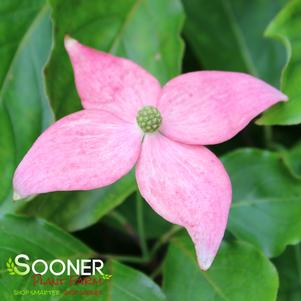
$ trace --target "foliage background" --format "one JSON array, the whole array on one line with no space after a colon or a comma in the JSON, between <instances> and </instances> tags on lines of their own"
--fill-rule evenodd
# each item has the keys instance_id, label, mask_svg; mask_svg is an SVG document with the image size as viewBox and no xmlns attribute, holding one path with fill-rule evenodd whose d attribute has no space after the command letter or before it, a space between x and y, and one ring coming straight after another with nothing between
<instances>
[{"instance_id":1,"label":"foliage background","mask_svg":"<svg viewBox=\"0 0 301 301\"><path fill-rule=\"evenodd\" d=\"M216 300L301 301L301 143L300 138L301 104L301 0L295 0L181 0L1 0L0 5L0 241L0 300L65 300L71 297L13 296L13 289L32 288L31 279L9 275L5 266L7 259L23 252L34 258L55 259L100 257L106 260L106 270L114 276L101 286L102 296L74 296L71 300L112 300L116 301L149 300L176 300L206 301ZM181 72L208 69L242 71L261 78L284 91L289 97L289 102L277 105L266 112L231 141L212 148L222 159L230 175L234 190L233 203L224 242L212 267L207 273L198 268L191 242L185 231L166 222L152 211L146 203L135 197L136 185L133 172L115 184L105 188L86 192L60 192L41 195L29 200L13 203L11 180L15 167L40 133L56 119L81 108L74 84L71 66L63 45L63 38L66 33L92 47L134 60L159 78L162 84ZM76 290L86 289L77 285Z\"/></svg>"}]
</instances>

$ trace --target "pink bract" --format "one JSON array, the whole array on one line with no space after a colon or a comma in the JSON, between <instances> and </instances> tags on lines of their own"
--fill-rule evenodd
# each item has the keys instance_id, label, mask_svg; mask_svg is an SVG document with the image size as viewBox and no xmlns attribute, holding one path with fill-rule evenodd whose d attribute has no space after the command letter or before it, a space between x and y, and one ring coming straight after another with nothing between
<instances>
[{"instance_id":1,"label":"pink bract","mask_svg":"<svg viewBox=\"0 0 301 301\"><path fill-rule=\"evenodd\" d=\"M262 81L246 74L234 72L208 71L193 72L178 76L170 81L162 88L157 80L150 74L132 61L89 48L70 38L65 38L65 45L73 66L77 90L81 98L84 110L69 115L56 122L40 136L18 166L13 179L16 198L23 198L34 194L65 190L85 190L99 188L113 183L129 172L137 162L136 175L139 191L152 208L165 219L186 228L195 245L199 265L204 270L209 268L217 252L225 231L231 200L231 182L220 160L210 151L202 145L219 143L230 139L246 126L254 117L277 102L287 100L284 94ZM143 133L136 121L137 112L144 106L154 106L161 112L162 124L158 132L152 133Z\"/></svg>"}]
</instances>

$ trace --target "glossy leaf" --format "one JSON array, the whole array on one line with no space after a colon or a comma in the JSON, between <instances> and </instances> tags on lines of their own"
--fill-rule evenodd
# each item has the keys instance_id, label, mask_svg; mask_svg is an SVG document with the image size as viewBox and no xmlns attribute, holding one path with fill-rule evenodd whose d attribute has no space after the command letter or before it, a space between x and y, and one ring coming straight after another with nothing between
<instances>
[{"instance_id":1,"label":"glossy leaf","mask_svg":"<svg viewBox=\"0 0 301 301\"><path fill-rule=\"evenodd\" d=\"M300 29L301 27L301 0L295 0L289 2L285 8L281 11L268 27L265 35L279 41L286 47L287 55L287 63L283 71L281 79L281 89L289 98L289 102L275 106L264 114L257 122L261 124L273 124L288 125L301 123L301 88L300 81L301 73L300 69L301 51Z\"/></svg>"},{"instance_id":2,"label":"glossy leaf","mask_svg":"<svg viewBox=\"0 0 301 301\"><path fill-rule=\"evenodd\" d=\"M289 246L282 255L274 260L274 262L279 273L280 283L279 291L278 296L278 301L297 301L301 300L301 277L300 279L301 273L301 245L299 244L295 246Z\"/></svg>"},{"instance_id":3,"label":"glossy leaf","mask_svg":"<svg viewBox=\"0 0 301 301\"><path fill-rule=\"evenodd\" d=\"M136 190L136 181L132 172L112 185L100 189L88 191L76 191L51 193L39 196L21 208L21 212L31 215L42 217L56 224L69 231L74 231L82 229L93 224L115 207L124 201L130 194Z\"/></svg>"},{"instance_id":4,"label":"glossy leaf","mask_svg":"<svg viewBox=\"0 0 301 301\"><path fill-rule=\"evenodd\" d=\"M14 290L22 290L31 289L36 290L47 289L47 286L38 285L36 286L33 284L32 273L24 276L14 275L10 275L6 269L5 263L10 257L13 258L19 254L25 254L29 256L31 260L42 259L48 262L56 258L64 260L71 258L76 259L93 257L93 251L82 243L58 228L42 220L16 216L12 215L1 215L0 220L1 225L0 232L0 239L1 243L0 250L0 265L1 269L0 288L0 299L8 301L18 300L14 294ZM38 300L45 300L48 296L32 296L28 294L21 299L25 301ZM54 289L58 289L63 291L68 288L68 281L67 284ZM47 272L43 277L55 277ZM62 296L56 296L51 300L58 300Z\"/></svg>"},{"instance_id":5,"label":"glossy leaf","mask_svg":"<svg viewBox=\"0 0 301 301\"><path fill-rule=\"evenodd\" d=\"M149 278L143 274L125 265L119 263L115 261L111 261L106 264L108 273L112 275L112 279L108 282L104 282L104 288L102 293L104 300L111 300L134 301L138 300L149 301L162 301L167 299L157 284L156 284Z\"/></svg>"},{"instance_id":6,"label":"glossy leaf","mask_svg":"<svg viewBox=\"0 0 301 301\"><path fill-rule=\"evenodd\" d=\"M1 215L0 220L1 225L0 232L0 238L1 242L0 251L0 271L1 275L0 280L0 296L1 300L9 301L18 300L13 291L28 290L59 290L59 295L50 297L52 301L61 300L69 300L71 296L64 296L64 291L69 290L83 291L92 290L100 290L102 300L117 300L130 301L134 300L157 301L166 300L164 295L156 284L144 274L117 262L108 261L105 265L106 272L113 276L110 280L102 281L102 284L97 286L76 284L70 285L69 277L65 274L55 277L59 279L66 277L67 280L62 284L55 286L37 284L33 285L32 272L24 276L9 274L8 266L13 266L10 259L21 253L29 256L31 260L42 259L49 263L54 259L60 259L64 261L68 259L74 260L84 258L91 258L96 256L93 251L78 240L53 225L42 220L12 215ZM33 300L50 300L48 296L28 295L22 296L22 300L26 301ZM96 295L84 295L82 296L72 296L72 300L95 300ZM56 278L49 272L43 275L44 281L48 278Z\"/></svg>"},{"instance_id":7,"label":"glossy leaf","mask_svg":"<svg viewBox=\"0 0 301 301\"><path fill-rule=\"evenodd\" d=\"M223 157L223 162L226 168L229 173L233 189L233 201L228 225L228 229L239 238L250 242L262 249L267 256L276 256L280 254L288 244L294 244L301 240L301 181L294 176L284 163L281 154L253 149L241 149L228 154Z\"/></svg>"},{"instance_id":8,"label":"glossy leaf","mask_svg":"<svg viewBox=\"0 0 301 301\"><path fill-rule=\"evenodd\" d=\"M240 242L230 243L224 242L211 268L205 272L201 271L197 263L193 246L189 238L186 236L174 239L171 243L164 263L163 276L163 289L167 296L168 300L178 301L182 300L199 301L207 300L224 301L274 301L276 297L278 284L278 277L275 268L263 254L252 246L246 243Z\"/></svg>"},{"instance_id":9,"label":"glossy leaf","mask_svg":"<svg viewBox=\"0 0 301 301\"><path fill-rule=\"evenodd\" d=\"M301 181L301 144L300 142L291 149L287 151L283 151L282 154L284 160L287 166L294 176L300 179Z\"/></svg>"},{"instance_id":10,"label":"glossy leaf","mask_svg":"<svg viewBox=\"0 0 301 301\"><path fill-rule=\"evenodd\" d=\"M266 27L279 10L285 1L280 1L270 0L264 1L258 0L246 2L242 0L183 0L184 6L187 16L184 33L197 59L205 69L236 71L246 72L267 81L275 86L279 86L281 70L285 63L285 51L281 44L275 41L267 39L262 36Z\"/></svg>"},{"instance_id":11,"label":"glossy leaf","mask_svg":"<svg viewBox=\"0 0 301 301\"><path fill-rule=\"evenodd\" d=\"M12 1L0 1L0 12L1 16L0 25L0 42L1 46L0 53L1 60L0 69L0 166L1 173L0 182L0 205L2 205L1 212L5 211L14 210L11 200L12 193L11 180L14 169L40 132L52 122L53 116L46 96L42 71L50 52L52 31L51 33L50 10L46 0L32 0L24 1L12 0Z\"/></svg>"},{"instance_id":12,"label":"glossy leaf","mask_svg":"<svg viewBox=\"0 0 301 301\"><path fill-rule=\"evenodd\" d=\"M74 6L74 1L70 0L65 1L51 0L51 4L53 8L53 16L55 23L55 46L47 70L47 84L50 97L57 117L63 116L80 108L81 106L74 85L71 65L63 44L64 35L68 34L77 39L82 43L98 49L131 59L141 65L156 76L163 82L178 74L180 70L183 49L183 45L179 35L183 21L183 12L180 0L165 1L157 0L128 0L102 1L80 0Z\"/></svg>"}]
</instances>

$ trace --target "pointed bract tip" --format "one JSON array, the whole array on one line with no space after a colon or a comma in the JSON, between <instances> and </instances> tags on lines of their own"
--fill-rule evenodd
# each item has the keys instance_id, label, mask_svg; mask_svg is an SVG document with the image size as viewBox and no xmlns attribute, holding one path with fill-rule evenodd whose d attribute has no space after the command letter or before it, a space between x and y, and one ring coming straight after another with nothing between
<instances>
[{"instance_id":1,"label":"pointed bract tip","mask_svg":"<svg viewBox=\"0 0 301 301\"><path fill-rule=\"evenodd\" d=\"M209 260L208 259L206 260L202 260L199 258L198 257L198 261L199 267L200 267L202 271L206 271L210 268L212 264L213 258Z\"/></svg>"},{"instance_id":2,"label":"pointed bract tip","mask_svg":"<svg viewBox=\"0 0 301 301\"><path fill-rule=\"evenodd\" d=\"M214 260L216 254L217 253L213 251L208 249L207 250L199 245L195 245L196 249L197 260L198 264L202 271L207 271L211 266Z\"/></svg>"},{"instance_id":3,"label":"pointed bract tip","mask_svg":"<svg viewBox=\"0 0 301 301\"><path fill-rule=\"evenodd\" d=\"M289 100L288 96L283 93L281 93L282 95L282 100L284 101L288 101Z\"/></svg>"},{"instance_id":4,"label":"pointed bract tip","mask_svg":"<svg viewBox=\"0 0 301 301\"><path fill-rule=\"evenodd\" d=\"M75 45L79 42L78 41L72 38L68 35L65 35L64 40L64 44L67 51L70 51L73 47Z\"/></svg>"},{"instance_id":5,"label":"pointed bract tip","mask_svg":"<svg viewBox=\"0 0 301 301\"><path fill-rule=\"evenodd\" d=\"M13 193L13 201L16 201L21 199L24 198L15 191Z\"/></svg>"}]
</instances>

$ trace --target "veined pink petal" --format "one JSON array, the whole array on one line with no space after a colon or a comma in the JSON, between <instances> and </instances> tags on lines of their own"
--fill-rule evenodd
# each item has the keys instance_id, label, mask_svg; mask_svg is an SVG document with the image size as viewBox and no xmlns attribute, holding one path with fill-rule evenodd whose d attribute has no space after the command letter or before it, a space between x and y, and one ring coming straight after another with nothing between
<instances>
[{"instance_id":1,"label":"veined pink petal","mask_svg":"<svg viewBox=\"0 0 301 301\"><path fill-rule=\"evenodd\" d=\"M231 184L228 176L222 164L217 157L206 148L202 146L195 146L182 144L171 140L159 134L155 135L146 135L143 142L141 154L137 166L136 171L137 183L142 195L154 210L164 218L171 222L185 227L188 231L194 242L200 267L205 270L209 268L215 256L224 234L231 200Z\"/></svg>"},{"instance_id":2,"label":"veined pink petal","mask_svg":"<svg viewBox=\"0 0 301 301\"><path fill-rule=\"evenodd\" d=\"M158 106L163 118L163 123L160 131L172 139L189 144L199 144L203 145L220 143L231 138L241 130L256 116L274 104L282 100L287 100L287 96L263 81L246 74L234 72L210 71L202 71L184 74L177 77L168 82L164 88Z\"/></svg>"},{"instance_id":3,"label":"veined pink petal","mask_svg":"<svg viewBox=\"0 0 301 301\"><path fill-rule=\"evenodd\" d=\"M15 173L13 181L14 188L18 196L25 197L34 194L43 193L52 191L71 190L85 190L98 188L113 183L128 172L134 165L140 153L142 136L135 124L126 123L110 113L96 110L85 110L67 116L50 126L36 141L19 165Z\"/></svg>"},{"instance_id":4,"label":"veined pink petal","mask_svg":"<svg viewBox=\"0 0 301 301\"><path fill-rule=\"evenodd\" d=\"M83 45L73 39L65 37L65 46L69 54L73 67L76 86L84 108L89 109L102 109L113 113L124 120L131 121L135 120L137 111L144 105L156 105L161 89L159 82L149 73L132 61L114 56Z\"/></svg>"}]
</instances>

